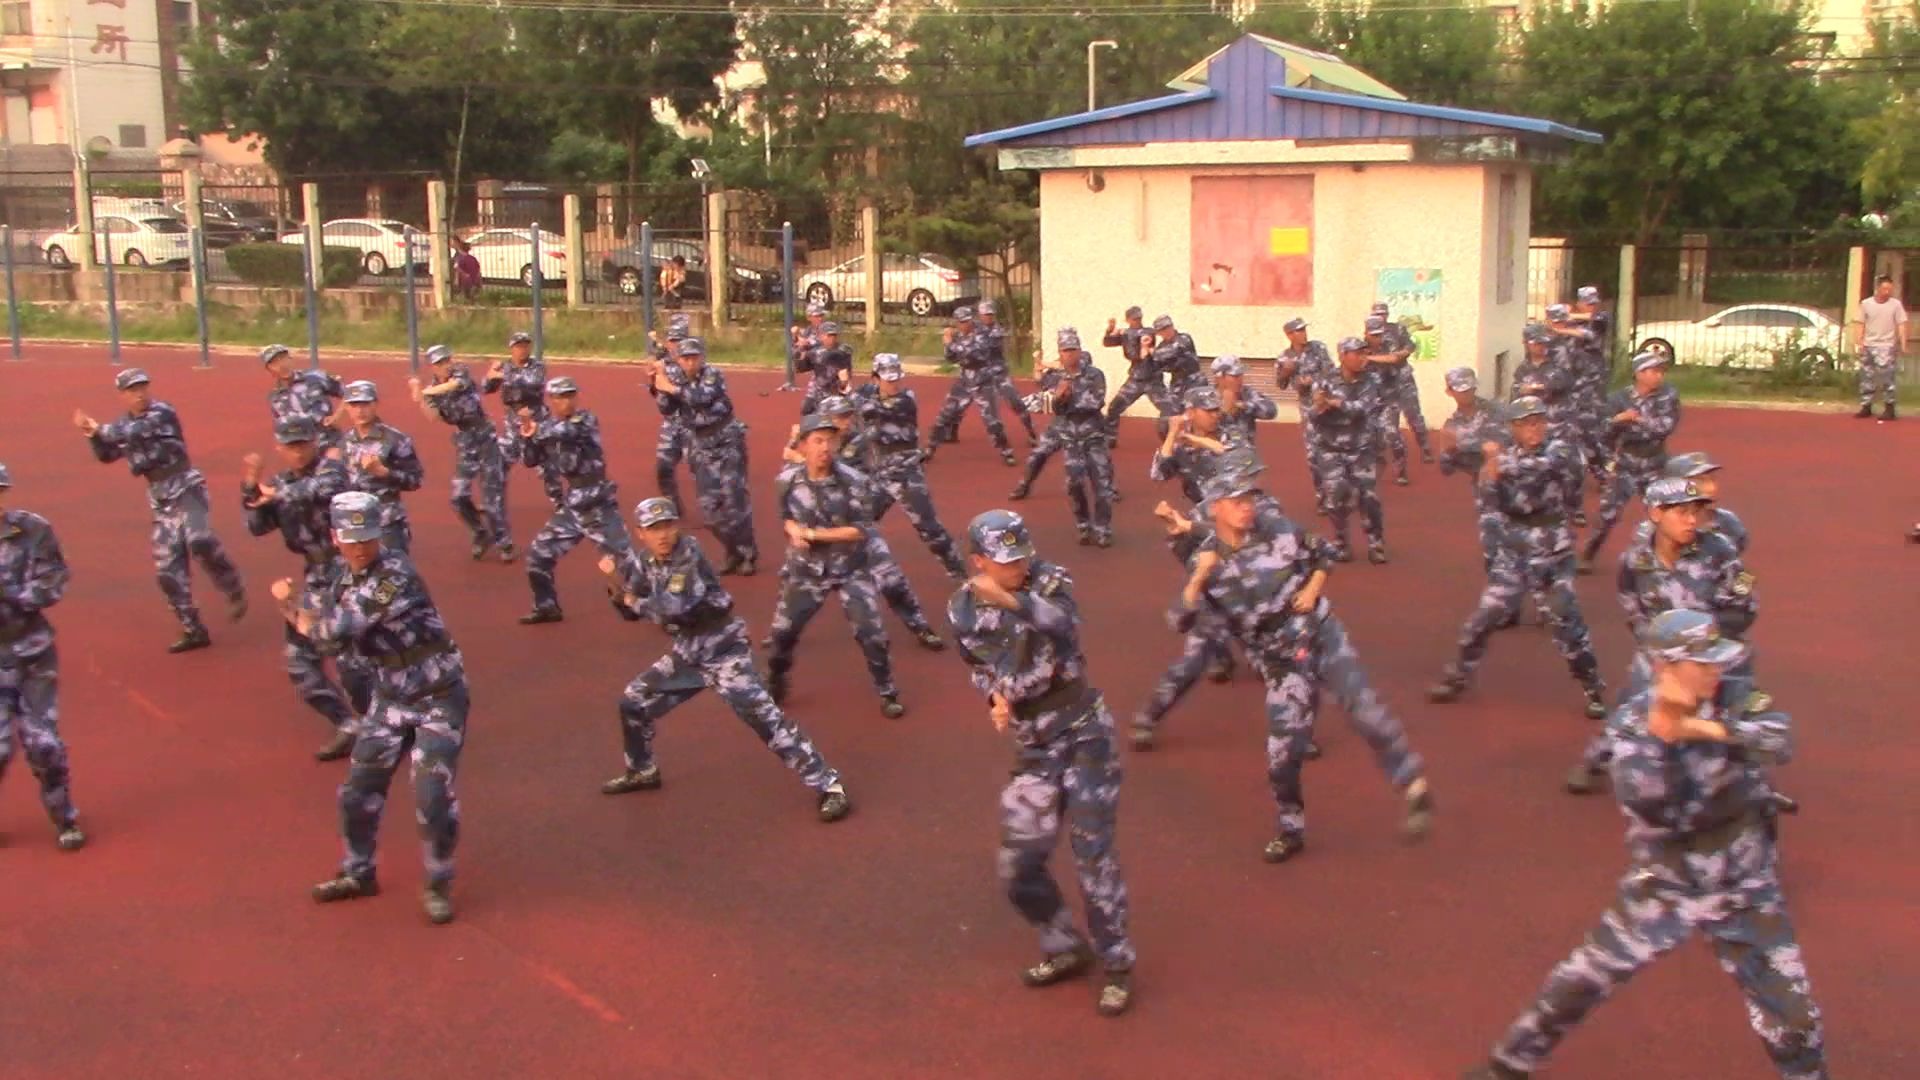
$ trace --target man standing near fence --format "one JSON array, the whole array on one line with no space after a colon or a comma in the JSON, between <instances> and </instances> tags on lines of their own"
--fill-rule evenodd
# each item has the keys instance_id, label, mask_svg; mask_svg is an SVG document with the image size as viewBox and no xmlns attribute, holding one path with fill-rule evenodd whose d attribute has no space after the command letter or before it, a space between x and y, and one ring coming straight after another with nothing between
<instances>
[{"instance_id":1,"label":"man standing near fence","mask_svg":"<svg viewBox=\"0 0 1920 1080\"><path fill-rule=\"evenodd\" d=\"M1856 419L1871 419L1874 396L1880 394L1883 402L1882 421L1896 421L1897 374L1907 332L1908 317L1902 302L1894 297L1894 281L1888 274L1877 277L1874 294L1861 302L1855 333L1855 346L1860 355L1859 366L1860 409L1855 415Z\"/></svg>"}]
</instances>

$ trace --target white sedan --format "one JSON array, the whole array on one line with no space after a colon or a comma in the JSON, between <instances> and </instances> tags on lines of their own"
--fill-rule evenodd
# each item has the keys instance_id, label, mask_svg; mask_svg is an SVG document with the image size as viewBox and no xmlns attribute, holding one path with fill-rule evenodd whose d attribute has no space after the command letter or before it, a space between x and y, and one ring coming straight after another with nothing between
<instances>
[{"instance_id":1,"label":"white sedan","mask_svg":"<svg viewBox=\"0 0 1920 1080\"><path fill-rule=\"evenodd\" d=\"M480 266L483 280L516 281L531 288L533 281L533 247L531 229L498 228L477 232L465 238ZM545 281L563 281L567 277L565 236L544 229L539 232L540 274Z\"/></svg>"},{"instance_id":2,"label":"white sedan","mask_svg":"<svg viewBox=\"0 0 1920 1080\"><path fill-rule=\"evenodd\" d=\"M362 252L362 265L366 274L379 276L396 266L404 266L409 251L408 226L398 221L375 219L339 219L321 224L321 242L323 247L341 247L354 248ZM414 230L411 237L411 254L415 266L427 265L431 245L425 232ZM306 233L304 229L281 236L280 243L304 246Z\"/></svg>"},{"instance_id":3,"label":"white sedan","mask_svg":"<svg viewBox=\"0 0 1920 1080\"><path fill-rule=\"evenodd\" d=\"M179 219L162 215L135 217L110 214L96 216L93 240L95 261L108 262L110 249L112 262L132 267L188 263L191 256L190 231ZM77 231L69 229L49 236L42 247L50 266L63 268L71 265L82 243Z\"/></svg>"},{"instance_id":4,"label":"white sedan","mask_svg":"<svg viewBox=\"0 0 1920 1080\"><path fill-rule=\"evenodd\" d=\"M977 300L981 296L978 279L966 277L950 259L936 254L883 254L881 280L882 304L886 307L903 307L916 316L926 316ZM799 277L797 292L808 304L865 306L867 281L864 256L858 256L824 271L816 271Z\"/></svg>"},{"instance_id":5,"label":"white sedan","mask_svg":"<svg viewBox=\"0 0 1920 1080\"><path fill-rule=\"evenodd\" d=\"M1696 322L1672 321L1637 324L1634 335L1640 349L1663 349L1679 363L1720 364L1744 367L1770 366L1781 360L1808 362L1831 368L1843 349L1842 326L1817 309L1795 305L1762 303L1732 306Z\"/></svg>"}]
</instances>

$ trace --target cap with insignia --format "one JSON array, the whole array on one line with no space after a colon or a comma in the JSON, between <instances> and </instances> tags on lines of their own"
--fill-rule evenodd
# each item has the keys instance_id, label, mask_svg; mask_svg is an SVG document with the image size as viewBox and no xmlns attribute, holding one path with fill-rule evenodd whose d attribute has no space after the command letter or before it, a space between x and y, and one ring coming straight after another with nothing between
<instances>
[{"instance_id":1,"label":"cap with insignia","mask_svg":"<svg viewBox=\"0 0 1920 1080\"><path fill-rule=\"evenodd\" d=\"M1155 331L1160 331L1174 328L1174 322L1170 315L1162 314L1154 319L1152 326Z\"/></svg>"},{"instance_id":2,"label":"cap with insignia","mask_svg":"<svg viewBox=\"0 0 1920 1080\"><path fill-rule=\"evenodd\" d=\"M1366 350L1367 344L1362 338L1350 336L1340 340L1338 347L1341 353L1362 352Z\"/></svg>"},{"instance_id":3,"label":"cap with insignia","mask_svg":"<svg viewBox=\"0 0 1920 1080\"><path fill-rule=\"evenodd\" d=\"M873 374L882 381L897 381L904 378L905 374L901 359L896 353L878 353L873 359Z\"/></svg>"},{"instance_id":4,"label":"cap with insignia","mask_svg":"<svg viewBox=\"0 0 1920 1080\"><path fill-rule=\"evenodd\" d=\"M841 332L839 324L835 321L824 321L817 330L822 335L837 335Z\"/></svg>"},{"instance_id":5,"label":"cap with insignia","mask_svg":"<svg viewBox=\"0 0 1920 1080\"><path fill-rule=\"evenodd\" d=\"M1383 301L1375 301L1370 308L1370 314L1379 316L1383 319L1388 318L1390 311L1389 305Z\"/></svg>"},{"instance_id":6,"label":"cap with insignia","mask_svg":"<svg viewBox=\"0 0 1920 1080\"><path fill-rule=\"evenodd\" d=\"M705 358L706 352L704 344L699 338L688 336L677 343L677 355L681 357L695 356Z\"/></svg>"},{"instance_id":7,"label":"cap with insignia","mask_svg":"<svg viewBox=\"0 0 1920 1080\"><path fill-rule=\"evenodd\" d=\"M1079 351L1082 346L1076 327L1061 327L1056 334L1056 343L1058 351Z\"/></svg>"},{"instance_id":8,"label":"cap with insignia","mask_svg":"<svg viewBox=\"0 0 1920 1080\"><path fill-rule=\"evenodd\" d=\"M1184 404L1188 409L1217 410L1222 409L1222 403L1218 390L1210 386L1198 386L1186 392Z\"/></svg>"},{"instance_id":9,"label":"cap with insignia","mask_svg":"<svg viewBox=\"0 0 1920 1080\"><path fill-rule=\"evenodd\" d=\"M270 344L260 350L259 357L263 366L280 357L290 355L290 350L287 346L280 344Z\"/></svg>"},{"instance_id":10,"label":"cap with insignia","mask_svg":"<svg viewBox=\"0 0 1920 1080\"><path fill-rule=\"evenodd\" d=\"M955 308L952 313L953 320L957 322L967 322L972 320L974 316L974 312L971 307L962 305Z\"/></svg>"},{"instance_id":11,"label":"cap with insignia","mask_svg":"<svg viewBox=\"0 0 1920 1080\"><path fill-rule=\"evenodd\" d=\"M1691 452L1671 456L1664 467L1664 476L1691 479L1720 470L1722 466L1714 462L1703 452Z\"/></svg>"},{"instance_id":12,"label":"cap with insignia","mask_svg":"<svg viewBox=\"0 0 1920 1080\"><path fill-rule=\"evenodd\" d=\"M1387 326L1387 321L1385 317L1380 315L1370 315L1366 320L1364 326L1365 333L1369 335L1384 334Z\"/></svg>"},{"instance_id":13,"label":"cap with insignia","mask_svg":"<svg viewBox=\"0 0 1920 1080\"><path fill-rule=\"evenodd\" d=\"M1214 358L1210 365L1211 373L1215 376L1221 376L1240 377L1245 375L1245 366L1237 355L1224 354Z\"/></svg>"},{"instance_id":14,"label":"cap with insignia","mask_svg":"<svg viewBox=\"0 0 1920 1080\"><path fill-rule=\"evenodd\" d=\"M858 411L858 407L850 397L842 395L832 395L822 400L819 406L819 412L823 415L831 417L852 415Z\"/></svg>"},{"instance_id":15,"label":"cap with insignia","mask_svg":"<svg viewBox=\"0 0 1920 1080\"><path fill-rule=\"evenodd\" d=\"M668 315L666 336L669 341L678 341L690 336L690 319L685 313L678 312Z\"/></svg>"},{"instance_id":16,"label":"cap with insignia","mask_svg":"<svg viewBox=\"0 0 1920 1080\"><path fill-rule=\"evenodd\" d=\"M642 500L635 508L635 518L640 527L649 527L666 522L679 520L678 510L673 500L662 497L653 497Z\"/></svg>"},{"instance_id":17,"label":"cap with insignia","mask_svg":"<svg viewBox=\"0 0 1920 1080\"><path fill-rule=\"evenodd\" d=\"M1534 322L1528 322L1523 330L1523 341L1528 344L1544 344L1552 341L1552 334L1544 325Z\"/></svg>"},{"instance_id":18,"label":"cap with insignia","mask_svg":"<svg viewBox=\"0 0 1920 1080\"><path fill-rule=\"evenodd\" d=\"M7 488L11 487L10 473L7 467L4 463L0 463L0 488Z\"/></svg>"},{"instance_id":19,"label":"cap with insignia","mask_svg":"<svg viewBox=\"0 0 1920 1080\"><path fill-rule=\"evenodd\" d=\"M1247 469L1233 468L1224 463L1202 484L1202 493L1209 500L1233 499L1259 491L1257 472Z\"/></svg>"},{"instance_id":20,"label":"cap with insignia","mask_svg":"<svg viewBox=\"0 0 1920 1080\"><path fill-rule=\"evenodd\" d=\"M815 432L824 430L837 432L839 430L830 418L822 413L814 413L804 416L799 423L799 434L803 438Z\"/></svg>"},{"instance_id":21,"label":"cap with insignia","mask_svg":"<svg viewBox=\"0 0 1920 1080\"><path fill-rule=\"evenodd\" d=\"M144 370L136 368L130 368L117 373L115 377L115 385L117 390L125 390L150 383L150 378Z\"/></svg>"},{"instance_id":22,"label":"cap with insignia","mask_svg":"<svg viewBox=\"0 0 1920 1080\"><path fill-rule=\"evenodd\" d=\"M304 417L286 417L276 421L274 425L274 433L277 444L285 445L314 442L318 436L318 425L311 419Z\"/></svg>"},{"instance_id":23,"label":"cap with insignia","mask_svg":"<svg viewBox=\"0 0 1920 1080\"><path fill-rule=\"evenodd\" d=\"M337 541L345 543L356 543L379 539L383 534L381 504L374 495L356 490L334 495L329 504L331 526Z\"/></svg>"},{"instance_id":24,"label":"cap with insignia","mask_svg":"<svg viewBox=\"0 0 1920 1080\"><path fill-rule=\"evenodd\" d=\"M1473 369L1463 366L1450 369L1445 376L1445 386L1447 390L1457 392L1469 392L1477 390L1477 374Z\"/></svg>"},{"instance_id":25,"label":"cap with insignia","mask_svg":"<svg viewBox=\"0 0 1920 1080\"><path fill-rule=\"evenodd\" d=\"M1131 320L1144 319L1143 309L1136 305L1127 308L1124 314L1125 318Z\"/></svg>"},{"instance_id":26,"label":"cap with insignia","mask_svg":"<svg viewBox=\"0 0 1920 1080\"><path fill-rule=\"evenodd\" d=\"M1644 502L1650 507L1667 507L1708 501L1707 497L1699 486L1691 480L1679 477L1663 476L1648 484L1643 495Z\"/></svg>"},{"instance_id":27,"label":"cap with insignia","mask_svg":"<svg viewBox=\"0 0 1920 1080\"><path fill-rule=\"evenodd\" d=\"M1287 321L1283 326L1283 330L1287 332L1303 332L1307 330L1308 326L1307 320L1302 317L1296 317Z\"/></svg>"},{"instance_id":28,"label":"cap with insignia","mask_svg":"<svg viewBox=\"0 0 1920 1080\"><path fill-rule=\"evenodd\" d=\"M568 377L561 376L549 379L546 384L546 394L553 396L563 396L577 394L578 388L574 380Z\"/></svg>"},{"instance_id":29,"label":"cap with insignia","mask_svg":"<svg viewBox=\"0 0 1920 1080\"><path fill-rule=\"evenodd\" d=\"M524 331L516 331L511 334L508 339L507 344L509 348L523 344L531 345L533 341L531 334Z\"/></svg>"},{"instance_id":30,"label":"cap with insignia","mask_svg":"<svg viewBox=\"0 0 1920 1080\"><path fill-rule=\"evenodd\" d=\"M1570 310L1567 304L1556 303L1546 307L1544 314L1546 319L1552 322L1558 322L1565 321L1570 316Z\"/></svg>"},{"instance_id":31,"label":"cap with insignia","mask_svg":"<svg viewBox=\"0 0 1920 1080\"><path fill-rule=\"evenodd\" d=\"M1547 413L1547 408L1543 400L1537 396L1527 395L1514 400L1509 405L1506 411L1508 421L1514 422L1533 417L1544 417Z\"/></svg>"},{"instance_id":32,"label":"cap with insignia","mask_svg":"<svg viewBox=\"0 0 1920 1080\"><path fill-rule=\"evenodd\" d=\"M1663 352L1648 350L1636 354L1631 361L1632 369L1634 373L1666 366L1671 363L1671 358Z\"/></svg>"},{"instance_id":33,"label":"cap with insignia","mask_svg":"<svg viewBox=\"0 0 1920 1080\"><path fill-rule=\"evenodd\" d=\"M378 402L377 386L371 381L365 380L357 380L347 383L343 388L342 398L345 403L352 404L361 404Z\"/></svg>"},{"instance_id":34,"label":"cap with insignia","mask_svg":"<svg viewBox=\"0 0 1920 1080\"><path fill-rule=\"evenodd\" d=\"M1640 635L1640 646L1651 658L1669 662L1688 661L1724 666L1735 663L1746 655L1747 648L1738 641L1724 637L1711 614L1697 610L1673 609L1654 617Z\"/></svg>"},{"instance_id":35,"label":"cap with insignia","mask_svg":"<svg viewBox=\"0 0 1920 1080\"><path fill-rule=\"evenodd\" d=\"M995 315L997 310L993 301L989 299L982 299L977 306L977 314L982 316Z\"/></svg>"},{"instance_id":36,"label":"cap with insignia","mask_svg":"<svg viewBox=\"0 0 1920 1080\"><path fill-rule=\"evenodd\" d=\"M1034 557L1035 551L1026 525L1021 515L1007 510L997 509L984 512L975 517L968 526L968 538L971 551L996 563L1010 563Z\"/></svg>"},{"instance_id":37,"label":"cap with insignia","mask_svg":"<svg viewBox=\"0 0 1920 1080\"><path fill-rule=\"evenodd\" d=\"M426 351L425 357L429 364L437 365L453 358L453 352L449 345L440 344L432 346Z\"/></svg>"},{"instance_id":38,"label":"cap with insignia","mask_svg":"<svg viewBox=\"0 0 1920 1080\"><path fill-rule=\"evenodd\" d=\"M1588 285L1579 287L1576 293L1576 302L1583 303L1599 303L1602 298L1598 286Z\"/></svg>"}]
</instances>

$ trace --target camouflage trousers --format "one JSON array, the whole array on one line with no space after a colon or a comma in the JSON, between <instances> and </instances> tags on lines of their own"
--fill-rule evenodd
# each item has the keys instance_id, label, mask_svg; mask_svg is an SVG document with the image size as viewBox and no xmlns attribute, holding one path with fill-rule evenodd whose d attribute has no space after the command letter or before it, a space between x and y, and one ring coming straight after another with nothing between
<instances>
[{"instance_id":1,"label":"camouflage trousers","mask_svg":"<svg viewBox=\"0 0 1920 1080\"><path fill-rule=\"evenodd\" d=\"M601 552L622 563L631 548L631 540L616 498L610 495L606 501L595 507L574 509L563 506L557 509L530 544L527 559L527 571L535 608L539 610L554 610L560 607L554 576L557 562L584 540L592 540Z\"/></svg>"},{"instance_id":2,"label":"camouflage trousers","mask_svg":"<svg viewBox=\"0 0 1920 1080\"><path fill-rule=\"evenodd\" d=\"M1121 385L1117 393L1109 402L1106 412L1106 421L1110 437L1117 437L1118 423L1124 413L1142 396L1146 396L1160 414L1155 424L1159 438L1164 440L1168 425L1168 418L1183 411L1181 404L1168 389L1160 375L1138 378L1130 376Z\"/></svg>"},{"instance_id":3,"label":"camouflage trousers","mask_svg":"<svg viewBox=\"0 0 1920 1080\"><path fill-rule=\"evenodd\" d=\"M654 761L653 742L657 720L705 689L714 691L787 767L793 770L808 787L820 792L840 781L839 773L829 766L804 732L773 702L754 664L744 622L736 618L723 628L707 633L675 637L670 651L626 686L619 705L626 769L636 773Z\"/></svg>"},{"instance_id":4,"label":"camouflage trousers","mask_svg":"<svg viewBox=\"0 0 1920 1080\"><path fill-rule=\"evenodd\" d=\"M1686 941L1697 930L1709 938L1721 968L1736 981L1746 999L1749 1022L1781 1076L1790 1080L1826 1080L1822 1022L1780 885L1772 823L1751 822L1726 827L1737 831L1725 848L1672 853L1658 863L1635 865L1621 881L1616 899L1580 947L1553 969L1537 997L1493 1051L1493 1058L1508 1067L1530 1073L1546 1060L1559 1043L1591 1011L1646 966Z\"/></svg>"},{"instance_id":5,"label":"camouflage trousers","mask_svg":"<svg viewBox=\"0 0 1920 1080\"><path fill-rule=\"evenodd\" d=\"M1421 407L1417 383L1410 364L1403 363L1394 366L1384 388L1382 422L1385 439L1398 467L1398 475L1406 477L1407 451L1400 429L1403 414L1423 455L1431 453L1428 428Z\"/></svg>"},{"instance_id":6,"label":"camouflage trousers","mask_svg":"<svg viewBox=\"0 0 1920 1080\"><path fill-rule=\"evenodd\" d=\"M1665 454L1655 457L1639 457L1623 453L1614 456L1612 473L1602 491L1599 507L1599 521L1590 531L1583 549L1583 556L1590 561L1594 559L1631 501L1641 496L1648 484L1661 476L1665 463Z\"/></svg>"},{"instance_id":7,"label":"camouflage trousers","mask_svg":"<svg viewBox=\"0 0 1920 1080\"><path fill-rule=\"evenodd\" d=\"M1302 772L1314 734L1320 694L1324 688L1342 706L1350 724L1372 751L1378 766L1396 789L1404 789L1424 774L1424 761L1412 750L1404 727L1373 688L1342 623L1332 613L1323 613L1306 636L1278 648L1248 649L1249 660L1264 680L1268 731L1267 742L1268 778L1278 809L1276 836L1302 838L1306 825Z\"/></svg>"},{"instance_id":8,"label":"camouflage trousers","mask_svg":"<svg viewBox=\"0 0 1920 1080\"><path fill-rule=\"evenodd\" d=\"M1037 481L1046 464L1053 455L1069 448L1070 441L1081 436L1071 435L1062 425L1062 420L1056 419L1035 441L1031 447L1022 482L1023 486L1030 489ZM1100 494L1109 504L1115 498L1115 489L1110 453L1102 446L1102 453L1107 463L1103 488ZM1070 474L1068 481L1070 496L1073 491L1073 479Z\"/></svg>"},{"instance_id":9,"label":"camouflage trousers","mask_svg":"<svg viewBox=\"0 0 1920 1080\"><path fill-rule=\"evenodd\" d=\"M1594 391L1582 396L1573 430L1577 446L1584 460L1587 474L1593 480L1597 490L1604 492L1609 481L1610 453L1606 442L1610 424L1603 391Z\"/></svg>"},{"instance_id":10,"label":"camouflage trousers","mask_svg":"<svg viewBox=\"0 0 1920 1080\"><path fill-rule=\"evenodd\" d=\"M924 472L919 464L906 467L884 465L873 473L876 489L874 512L876 523L897 503L902 509L919 538L941 563L949 574L957 579L965 576L965 568L951 535L938 518Z\"/></svg>"},{"instance_id":11,"label":"camouflage trousers","mask_svg":"<svg viewBox=\"0 0 1920 1080\"><path fill-rule=\"evenodd\" d=\"M193 600L190 578L190 560L196 561L231 602L244 597L243 581L209 524L209 507L204 484L198 484L153 509L150 548L160 589L183 628L191 632L206 629Z\"/></svg>"},{"instance_id":12,"label":"camouflage trousers","mask_svg":"<svg viewBox=\"0 0 1920 1080\"><path fill-rule=\"evenodd\" d=\"M1574 678L1583 688L1598 689L1601 684L1589 634L1573 586L1574 560L1565 543L1543 538L1517 544L1510 538L1503 540L1492 561L1486 586L1459 637L1459 654L1454 670L1462 684L1469 682L1485 656L1493 632L1515 625L1524 597L1533 593L1551 630L1556 647ZM1536 533L1565 532L1565 525L1529 530Z\"/></svg>"},{"instance_id":13,"label":"camouflage trousers","mask_svg":"<svg viewBox=\"0 0 1920 1080\"><path fill-rule=\"evenodd\" d=\"M415 799L415 816L423 840L426 881L437 886L452 881L461 814L454 781L466 731L470 697L463 681L444 692L415 701L402 702L376 697L358 724L347 777L338 790L346 855L341 872L358 878L375 874L378 830L392 780L403 754L409 754Z\"/></svg>"},{"instance_id":14,"label":"camouflage trousers","mask_svg":"<svg viewBox=\"0 0 1920 1080\"><path fill-rule=\"evenodd\" d=\"M1137 956L1127 933L1128 892L1115 849L1118 797L1123 773L1111 716L1102 699L1094 695L1070 708L1085 713L1085 718L1048 744L1019 748L1012 776L1001 795L1001 838L997 869L1013 906L1038 930L1043 954L1052 955L1074 951L1086 943L1048 865L1065 821L1087 915L1088 935L1108 971L1131 971Z\"/></svg>"},{"instance_id":15,"label":"camouflage trousers","mask_svg":"<svg viewBox=\"0 0 1920 1080\"><path fill-rule=\"evenodd\" d=\"M1384 513L1377 489L1378 478L1377 453L1373 448L1354 450L1323 448L1318 460L1321 477L1320 491L1330 519L1334 544L1342 554L1348 551L1348 516L1356 503L1361 513L1365 534L1370 546L1384 545Z\"/></svg>"},{"instance_id":16,"label":"camouflage trousers","mask_svg":"<svg viewBox=\"0 0 1920 1080\"><path fill-rule=\"evenodd\" d=\"M1011 457L1011 449L1006 430L998 411L999 395L995 379L987 372L964 369L957 373L948 394L937 415L929 435L930 445L956 441L959 425L969 407L977 407L993 445L1003 456Z\"/></svg>"},{"instance_id":17,"label":"camouflage trousers","mask_svg":"<svg viewBox=\"0 0 1920 1080\"><path fill-rule=\"evenodd\" d=\"M691 437L684 424L676 419L663 417L656 443L654 461L656 484L659 494L671 501L684 512L684 505L681 501L677 480L677 470L681 461L690 458Z\"/></svg>"},{"instance_id":18,"label":"camouflage trousers","mask_svg":"<svg viewBox=\"0 0 1920 1080\"><path fill-rule=\"evenodd\" d=\"M73 824L78 816L70 798L70 777L67 749L58 734L58 672L57 651L52 645L33 657L0 656L0 779L2 779L18 745L40 786L42 803L54 825L64 828Z\"/></svg>"},{"instance_id":19,"label":"camouflage trousers","mask_svg":"<svg viewBox=\"0 0 1920 1080\"><path fill-rule=\"evenodd\" d=\"M525 465L524 447L527 441L520 433L517 416L510 416L499 441L503 457L502 476L502 500L507 498L507 488L516 465L533 469L539 473L544 491L550 503L558 507L564 501L565 489L559 474L548 465ZM547 417L548 411L543 406L533 412L536 422Z\"/></svg>"},{"instance_id":20,"label":"camouflage trousers","mask_svg":"<svg viewBox=\"0 0 1920 1080\"><path fill-rule=\"evenodd\" d=\"M1898 359L1891 346L1867 346L1862 351L1858 375L1858 392L1862 408L1870 408L1877 396L1889 407L1896 405L1897 391Z\"/></svg>"},{"instance_id":21,"label":"camouflage trousers","mask_svg":"<svg viewBox=\"0 0 1920 1080\"><path fill-rule=\"evenodd\" d=\"M768 668L775 677L784 677L794 665L794 652L801 633L833 593L838 594L877 693L886 698L898 693L892 675L888 637L879 619L877 589L871 575L863 570L834 581L805 578L791 572L783 574L782 591L770 626Z\"/></svg>"},{"instance_id":22,"label":"camouflage trousers","mask_svg":"<svg viewBox=\"0 0 1920 1080\"><path fill-rule=\"evenodd\" d=\"M1135 717L1135 727L1152 730L1206 672L1223 669L1231 673L1233 662L1230 640L1226 627L1216 616L1203 612L1197 618L1193 627L1183 638L1181 654L1164 672L1146 703Z\"/></svg>"},{"instance_id":23,"label":"camouflage trousers","mask_svg":"<svg viewBox=\"0 0 1920 1080\"><path fill-rule=\"evenodd\" d=\"M1037 438L1035 427L1026 407L1024 399L1011 379L1007 367L1001 366L989 370L983 374L983 381L989 383L1023 428L1030 443Z\"/></svg>"},{"instance_id":24,"label":"camouflage trousers","mask_svg":"<svg viewBox=\"0 0 1920 1080\"><path fill-rule=\"evenodd\" d=\"M922 606L887 542L876 529L869 533L867 548L868 571L881 598L909 630L917 635L933 631Z\"/></svg>"},{"instance_id":25,"label":"camouflage trousers","mask_svg":"<svg viewBox=\"0 0 1920 1080\"><path fill-rule=\"evenodd\" d=\"M310 638L302 634L290 623L285 623L283 654L286 669L291 682L304 703L318 713L335 728L345 728L353 723L356 712L339 684L327 674L326 659ZM309 592L313 591L310 578Z\"/></svg>"},{"instance_id":26,"label":"camouflage trousers","mask_svg":"<svg viewBox=\"0 0 1920 1080\"><path fill-rule=\"evenodd\" d=\"M451 483L451 503L476 545L506 545L512 540L505 499L505 460L490 425L472 432L456 432L453 442L456 458Z\"/></svg>"},{"instance_id":27,"label":"camouflage trousers","mask_svg":"<svg viewBox=\"0 0 1920 1080\"><path fill-rule=\"evenodd\" d=\"M1303 401L1300 411L1305 463L1308 469L1315 497L1316 511L1323 514L1327 513L1327 507L1324 488L1326 467L1322 461L1325 451L1321 448L1313 430L1308 409Z\"/></svg>"},{"instance_id":28,"label":"camouflage trousers","mask_svg":"<svg viewBox=\"0 0 1920 1080\"><path fill-rule=\"evenodd\" d=\"M748 455L744 430L736 430L705 441L694 439L690 443L689 460L703 520L729 557L750 560L757 560L758 552L754 534L750 493L748 487Z\"/></svg>"}]
</instances>

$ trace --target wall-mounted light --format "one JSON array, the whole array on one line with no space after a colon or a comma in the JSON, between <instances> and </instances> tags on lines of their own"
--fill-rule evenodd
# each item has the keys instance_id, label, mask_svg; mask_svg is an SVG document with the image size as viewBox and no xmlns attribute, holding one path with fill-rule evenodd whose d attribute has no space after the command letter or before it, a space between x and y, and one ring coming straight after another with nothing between
<instances>
[{"instance_id":1,"label":"wall-mounted light","mask_svg":"<svg viewBox=\"0 0 1920 1080\"><path fill-rule=\"evenodd\" d=\"M1085 177L1086 186L1092 192L1098 193L1104 190L1106 182L1103 174L1096 170L1088 170Z\"/></svg>"}]
</instances>

